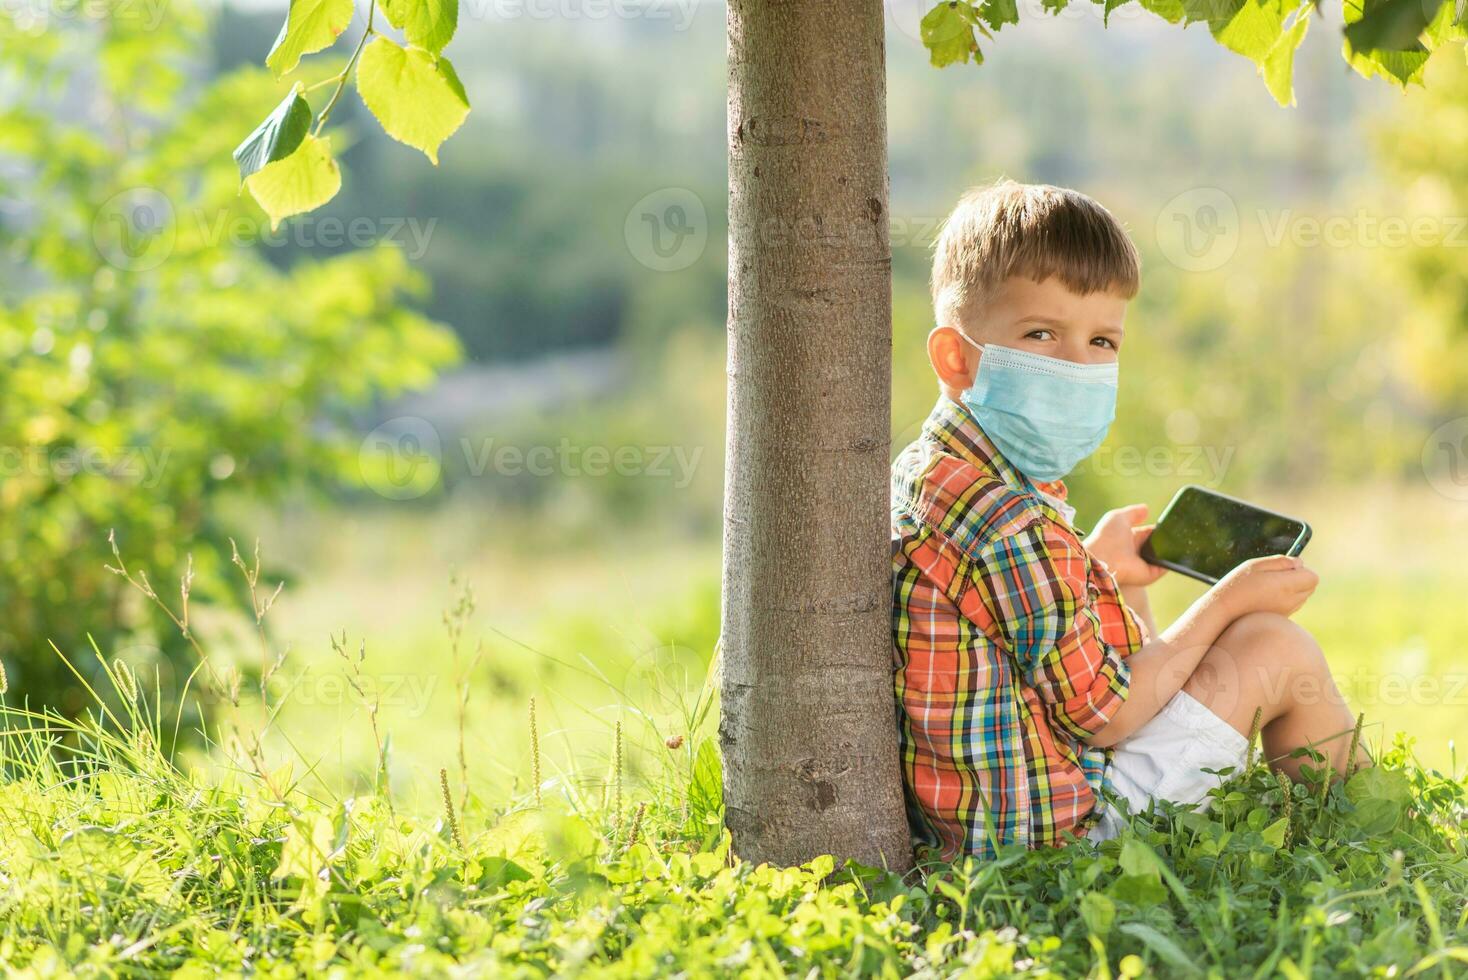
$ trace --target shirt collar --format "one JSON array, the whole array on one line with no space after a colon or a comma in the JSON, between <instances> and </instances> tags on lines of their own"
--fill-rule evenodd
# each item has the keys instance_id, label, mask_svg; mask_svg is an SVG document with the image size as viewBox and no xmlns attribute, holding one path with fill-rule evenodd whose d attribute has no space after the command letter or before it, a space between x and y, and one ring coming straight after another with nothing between
<instances>
[{"instance_id":1,"label":"shirt collar","mask_svg":"<svg viewBox=\"0 0 1468 980\"><path fill-rule=\"evenodd\" d=\"M949 452L985 472L994 475L1013 488L1034 497L1049 516L1066 525L1072 524L1074 509L1066 502L1068 493L1066 485L1060 480L1038 483L1031 480L1009 462L996 447L967 408L942 394L923 426L924 434Z\"/></svg>"}]
</instances>

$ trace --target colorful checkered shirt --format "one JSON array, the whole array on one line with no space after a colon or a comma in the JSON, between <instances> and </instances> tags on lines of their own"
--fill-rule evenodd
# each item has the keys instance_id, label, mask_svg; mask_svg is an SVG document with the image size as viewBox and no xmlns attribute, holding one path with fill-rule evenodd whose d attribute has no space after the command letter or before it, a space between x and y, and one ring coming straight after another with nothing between
<instances>
[{"instance_id":1,"label":"colorful checkered shirt","mask_svg":"<svg viewBox=\"0 0 1468 980\"><path fill-rule=\"evenodd\" d=\"M1087 551L1064 513L1065 487L1059 483L1036 486L1003 458L967 410L943 397L927 420L920 436L892 464L895 682L909 813L916 835L947 859L966 852L992 856L995 844L1054 845L1090 829L1106 779L1111 753L1083 741L1105 726L1128 695L1129 669L1125 661L1143 642L1143 627L1123 602L1112 574Z\"/></svg>"}]
</instances>

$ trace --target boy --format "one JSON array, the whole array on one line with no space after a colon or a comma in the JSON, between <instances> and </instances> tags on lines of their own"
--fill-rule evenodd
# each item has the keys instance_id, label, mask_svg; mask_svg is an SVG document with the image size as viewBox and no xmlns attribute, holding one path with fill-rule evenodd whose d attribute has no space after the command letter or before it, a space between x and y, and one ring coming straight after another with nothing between
<instances>
[{"instance_id":1,"label":"boy","mask_svg":"<svg viewBox=\"0 0 1468 980\"><path fill-rule=\"evenodd\" d=\"M1113 837L1120 821L1102 800L1103 787L1141 810L1154 798L1200 804L1217 780L1202 770L1244 765L1255 710L1259 708L1266 759L1298 779L1297 747L1312 746L1343 772L1353 723L1314 638L1288 619L1311 595L1318 579L1299 559L1280 556L1247 562L1209 590L1164 632L1154 629L1145 591L1163 572L1140 559L1146 509L1140 505L1110 511L1084 540L1074 528L1062 477L1100 444L1113 417L1125 308L1139 287L1139 256L1123 229L1103 206L1075 191L1006 181L968 193L948 218L936 246L932 282L936 324L927 345L941 395L920 436L893 464L895 678L907 795L914 829L947 859L965 852L991 854L996 844L1055 845L1072 836Z\"/></svg>"}]
</instances>

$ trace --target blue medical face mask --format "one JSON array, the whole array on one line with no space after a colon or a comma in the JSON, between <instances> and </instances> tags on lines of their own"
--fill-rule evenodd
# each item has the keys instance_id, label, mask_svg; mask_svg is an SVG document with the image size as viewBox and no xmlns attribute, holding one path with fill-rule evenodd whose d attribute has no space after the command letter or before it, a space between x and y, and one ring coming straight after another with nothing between
<instances>
[{"instance_id":1,"label":"blue medical face mask","mask_svg":"<svg viewBox=\"0 0 1468 980\"><path fill-rule=\"evenodd\" d=\"M973 383L962 395L962 401L1007 460L1033 481L1046 482L1062 478L1100 446L1114 418L1118 384L1118 363L1088 365L989 344L984 346L964 337L983 354Z\"/></svg>"}]
</instances>

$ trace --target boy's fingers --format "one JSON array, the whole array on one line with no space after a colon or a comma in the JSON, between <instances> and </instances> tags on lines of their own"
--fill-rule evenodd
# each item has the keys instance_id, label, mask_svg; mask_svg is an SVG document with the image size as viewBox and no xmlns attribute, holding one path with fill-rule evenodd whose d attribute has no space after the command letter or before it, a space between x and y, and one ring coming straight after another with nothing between
<instances>
[{"instance_id":1,"label":"boy's fingers","mask_svg":"<svg viewBox=\"0 0 1468 980\"><path fill-rule=\"evenodd\" d=\"M1289 586L1294 591L1308 594L1314 591L1319 581L1318 575L1308 568L1300 567L1289 574Z\"/></svg>"}]
</instances>

